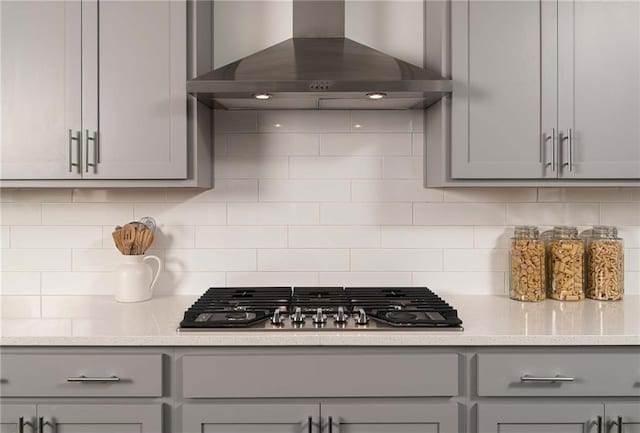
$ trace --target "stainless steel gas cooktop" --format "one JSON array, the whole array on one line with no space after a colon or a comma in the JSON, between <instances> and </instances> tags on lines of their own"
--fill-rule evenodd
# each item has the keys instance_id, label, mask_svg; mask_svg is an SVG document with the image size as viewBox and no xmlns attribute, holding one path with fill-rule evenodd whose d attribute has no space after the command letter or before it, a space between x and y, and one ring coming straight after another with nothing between
<instances>
[{"instance_id":1,"label":"stainless steel gas cooktop","mask_svg":"<svg viewBox=\"0 0 640 433\"><path fill-rule=\"evenodd\" d=\"M301 331L338 330L342 331L385 330L462 330L462 323L455 309L426 287L281 287L239 287L235 288L210 288L185 313L179 331L214 330L235 330L242 329L266 331Z\"/></svg>"}]
</instances>

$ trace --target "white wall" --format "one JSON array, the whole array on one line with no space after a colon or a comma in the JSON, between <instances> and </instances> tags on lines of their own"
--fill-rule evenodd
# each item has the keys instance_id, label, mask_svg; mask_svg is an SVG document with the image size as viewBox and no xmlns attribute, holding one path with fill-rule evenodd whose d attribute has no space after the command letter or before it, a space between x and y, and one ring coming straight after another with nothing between
<instances>
[{"instance_id":1,"label":"white wall","mask_svg":"<svg viewBox=\"0 0 640 433\"><path fill-rule=\"evenodd\" d=\"M111 294L110 271L119 258L111 239L112 227L143 216L155 216L161 227L154 249L167 262L158 287L160 292L201 294L209 286L258 284L307 285L427 285L438 292L505 293L508 238L514 224L574 224L582 226L599 223L619 225L627 246L626 291L640 294L640 188L612 189L517 188L513 189L422 189L423 141L421 115L408 112L272 112L219 113L217 119L216 188L208 191L173 190L3 190L1 196L2 294L46 295Z\"/></svg>"}]
</instances>

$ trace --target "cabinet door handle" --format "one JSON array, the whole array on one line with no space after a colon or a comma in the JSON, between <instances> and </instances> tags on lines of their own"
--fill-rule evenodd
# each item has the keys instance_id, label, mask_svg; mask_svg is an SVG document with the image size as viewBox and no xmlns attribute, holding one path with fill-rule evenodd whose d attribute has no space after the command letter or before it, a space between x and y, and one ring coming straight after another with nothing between
<instances>
[{"instance_id":1,"label":"cabinet door handle","mask_svg":"<svg viewBox=\"0 0 640 433\"><path fill-rule=\"evenodd\" d=\"M19 417L18 426L18 432L20 433L24 433L24 426L29 426L30 430L34 431L33 430L33 425L32 423L28 421L24 421L24 417L20 416L22 417Z\"/></svg>"},{"instance_id":2,"label":"cabinet door handle","mask_svg":"<svg viewBox=\"0 0 640 433\"><path fill-rule=\"evenodd\" d=\"M44 424L44 419L43 417L39 417L38 422L38 433L44 433L44 428L45 422Z\"/></svg>"},{"instance_id":3,"label":"cabinet door handle","mask_svg":"<svg viewBox=\"0 0 640 433\"><path fill-rule=\"evenodd\" d=\"M122 379L116 376L100 377L89 377L82 375L83 376L71 377L67 377L67 382L82 383L91 382L95 383L96 382L118 382Z\"/></svg>"},{"instance_id":4,"label":"cabinet door handle","mask_svg":"<svg viewBox=\"0 0 640 433\"><path fill-rule=\"evenodd\" d=\"M621 416L618 416L616 421L612 421L611 424L611 426L617 425L617 433L623 433L623 420Z\"/></svg>"},{"instance_id":5,"label":"cabinet door handle","mask_svg":"<svg viewBox=\"0 0 640 433\"><path fill-rule=\"evenodd\" d=\"M69 161L68 171L71 172L73 171L73 167L78 167L78 173L81 173L80 161L81 159L81 150L82 146L81 142L82 140L80 131L77 131L76 135L74 136L73 132L70 128L68 131L68 150L69 156L68 163ZM76 163L73 162L73 141L76 141L77 148L78 154L78 162Z\"/></svg>"},{"instance_id":6,"label":"cabinet door handle","mask_svg":"<svg viewBox=\"0 0 640 433\"><path fill-rule=\"evenodd\" d=\"M86 144L85 153L85 171L87 172L89 171L89 167L93 167L93 172L96 173L97 169L97 165L99 161L99 153L98 136L97 131L93 131L92 137L89 133L89 130L85 130L85 146ZM89 141L93 141L93 161L91 164L89 161Z\"/></svg>"},{"instance_id":7,"label":"cabinet door handle","mask_svg":"<svg viewBox=\"0 0 640 433\"><path fill-rule=\"evenodd\" d=\"M332 433L333 431L333 420L332 416L329 416L328 419L328 433Z\"/></svg>"},{"instance_id":8,"label":"cabinet door handle","mask_svg":"<svg viewBox=\"0 0 640 433\"><path fill-rule=\"evenodd\" d=\"M572 128L568 128L568 163L569 171L573 173L573 161L574 157L573 153L573 137Z\"/></svg>"},{"instance_id":9,"label":"cabinet door handle","mask_svg":"<svg viewBox=\"0 0 640 433\"><path fill-rule=\"evenodd\" d=\"M597 433L603 433L603 421L602 416L598 416L597 419Z\"/></svg>"},{"instance_id":10,"label":"cabinet door handle","mask_svg":"<svg viewBox=\"0 0 640 433\"><path fill-rule=\"evenodd\" d=\"M554 173L556 170L556 133L555 128L552 128L552 132L550 136L545 134L543 141L544 167L549 167L549 165ZM550 139L552 146L551 153L551 161L547 161L547 143Z\"/></svg>"},{"instance_id":11,"label":"cabinet door handle","mask_svg":"<svg viewBox=\"0 0 640 433\"><path fill-rule=\"evenodd\" d=\"M307 429L308 433L312 433L313 427L313 420L312 416L309 416L307 420Z\"/></svg>"},{"instance_id":12,"label":"cabinet door handle","mask_svg":"<svg viewBox=\"0 0 640 433\"><path fill-rule=\"evenodd\" d=\"M521 382L548 382L552 383L561 382L571 382L575 381L575 378L571 377L558 376L550 377L544 377L527 375L523 375L520 379Z\"/></svg>"}]
</instances>

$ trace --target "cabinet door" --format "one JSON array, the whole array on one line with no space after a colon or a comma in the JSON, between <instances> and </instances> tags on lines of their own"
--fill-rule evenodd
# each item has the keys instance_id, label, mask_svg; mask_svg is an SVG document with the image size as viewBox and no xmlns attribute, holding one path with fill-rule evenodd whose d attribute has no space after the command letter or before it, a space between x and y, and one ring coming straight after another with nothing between
<instances>
[{"instance_id":1,"label":"cabinet door","mask_svg":"<svg viewBox=\"0 0 640 433\"><path fill-rule=\"evenodd\" d=\"M478 405L478 432L485 433L600 433L604 430L598 428L599 422L603 423L604 405L593 403L575 404L568 402L554 403L539 403L530 401L526 403L505 403L495 404L487 403Z\"/></svg>"},{"instance_id":2,"label":"cabinet door","mask_svg":"<svg viewBox=\"0 0 640 433\"><path fill-rule=\"evenodd\" d=\"M22 419L25 433L32 433L36 431L34 427L36 420L36 405L20 404L8 404L2 403L0 406L0 433L19 433L20 420Z\"/></svg>"},{"instance_id":3,"label":"cabinet door","mask_svg":"<svg viewBox=\"0 0 640 433\"><path fill-rule=\"evenodd\" d=\"M284 403L276 404L271 403L231 404L210 404L187 404L182 407L182 417L183 433L298 433L317 432L319 417L319 404L288 404Z\"/></svg>"},{"instance_id":4,"label":"cabinet door","mask_svg":"<svg viewBox=\"0 0 640 433\"><path fill-rule=\"evenodd\" d=\"M71 179L80 177L80 168L77 164L80 160L78 135L81 129L81 3L76 1L1 1L0 9L0 152L2 156L0 166L0 179Z\"/></svg>"},{"instance_id":5,"label":"cabinet door","mask_svg":"<svg viewBox=\"0 0 640 433\"><path fill-rule=\"evenodd\" d=\"M559 117L558 126L563 134L561 158L562 162L561 177L582 178L640 179L640 2L633 0L611 1L607 0L575 1L560 1L558 6L559 88Z\"/></svg>"},{"instance_id":6,"label":"cabinet door","mask_svg":"<svg viewBox=\"0 0 640 433\"><path fill-rule=\"evenodd\" d=\"M447 404L439 404L395 402L378 404L368 403L321 404L321 410L323 425L320 432L324 433L458 433L459 406L455 403Z\"/></svg>"},{"instance_id":7,"label":"cabinet door","mask_svg":"<svg viewBox=\"0 0 640 433\"><path fill-rule=\"evenodd\" d=\"M55 405L38 405L38 419L42 418L43 430L37 430L40 433L162 433L162 420L161 405L125 404L57 404Z\"/></svg>"},{"instance_id":8,"label":"cabinet door","mask_svg":"<svg viewBox=\"0 0 640 433\"><path fill-rule=\"evenodd\" d=\"M186 119L187 98L185 89L187 62L186 57L186 1L89 1L83 2L83 126L85 151L83 174L84 178L107 179L182 179L187 177L187 142Z\"/></svg>"},{"instance_id":9,"label":"cabinet door","mask_svg":"<svg viewBox=\"0 0 640 433\"><path fill-rule=\"evenodd\" d=\"M541 72L553 70L542 63L543 57L552 63L555 48L553 43L547 43L555 31L553 19L542 21L543 13L554 12L547 3L535 0L501 1L466 0L452 2L452 77L453 81L451 146L451 177L456 178L507 178L516 179L557 177L551 166L551 133L553 124L542 125L541 107L548 107L544 114L554 122L552 111L555 105L554 76L543 76ZM541 31L543 24L549 27L548 31ZM546 51L541 54L543 45ZM540 134L544 127L545 135Z\"/></svg>"},{"instance_id":10,"label":"cabinet door","mask_svg":"<svg viewBox=\"0 0 640 433\"><path fill-rule=\"evenodd\" d=\"M620 432L629 433L640 433L640 402L632 402L634 403L610 404L605 404L605 410L607 421L607 428L604 432L611 433L616 433ZM622 423L622 428L617 425L620 420Z\"/></svg>"}]
</instances>

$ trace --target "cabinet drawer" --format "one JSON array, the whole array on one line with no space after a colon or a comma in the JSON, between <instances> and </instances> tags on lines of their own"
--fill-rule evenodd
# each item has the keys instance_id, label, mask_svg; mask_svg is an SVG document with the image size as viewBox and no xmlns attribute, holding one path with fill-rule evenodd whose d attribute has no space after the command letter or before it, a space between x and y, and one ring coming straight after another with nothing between
<instances>
[{"instance_id":1,"label":"cabinet drawer","mask_svg":"<svg viewBox=\"0 0 640 433\"><path fill-rule=\"evenodd\" d=\"M0 356L0 394L4 397L157 397L162 395L162 354L48 354L44 352L40 354L7 354Z\"/></svg>"},{"instance_id":2,"label":"cabinet drawer","mask_svg":"<svg viewBox=\"0 0 640 433\"><path fill-rule=\"evenodd\" d=\"M640 353L532 353L526 354L493 353L477 355L478 396L640 396ZM557 376L562 377L566 380L553 382L539 379L552 378Z\"/></svg>"},{"instance_id":3,"label":"cabinet drawer","mask_svg":"<svg viewBox=\"0 0 640 433\"><path fill-rule=\"evenodd\" d=\"M458 395L458 354L440 354L393 353L385 354L354 354L345 352L331 353L323 351L284 353L280 351L276 354L258 354L185 355L182 360L183 393L185 398L236 398L259 397L302 397L447 396Z\"/></svg>"}]
</instances>

